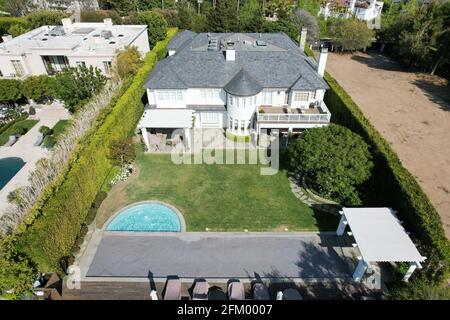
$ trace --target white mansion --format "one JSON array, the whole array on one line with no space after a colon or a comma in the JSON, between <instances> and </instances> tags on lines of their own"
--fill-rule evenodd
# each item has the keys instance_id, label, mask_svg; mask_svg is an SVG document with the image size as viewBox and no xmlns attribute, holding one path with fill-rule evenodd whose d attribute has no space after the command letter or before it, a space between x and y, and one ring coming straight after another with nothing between
<instances>
[{"instance_id":1,"label":"white mansion","mask_svg":"<svg viewBox=\"0 0 450 320\"><path fill-rule=\"evenodd\" d=\"M105 19L103 23L74 23L68 18L64 18L61 26L43 26L14 38L10 36L3 36L3 41L0 45L0 77L11 78L21 78L26 76L47 74L51 75L69 66L74 67L80 65L93 66L102 70L105 75L109 75L111 64L118 50L130 46L136 46L142 55L150 51L146 25L113 25L111 19Z\"/></svg>"},{"instance_id":2,"label":"white mansion","mask_svg":"<svg viewBox=\"0 0 450 320\"><path fill-rule=\"evenodd\" d=\"M177 35L168 45L169 57L159 62L152 71L145 83L148 99L139 127L144 132L154 129L225 128L231 134L241 136L259 133L261 129L280 129L287 132L328 125L331 115L323 100L327 85L323 78L327 54L326 48L321 51L318 64L305 55L302 48L297 45L284 33L263 34L237 33L203 33L197 34L190 31L184 31ZM304 38L307 32L302 32Z\"/></svg>"}]
</instances>

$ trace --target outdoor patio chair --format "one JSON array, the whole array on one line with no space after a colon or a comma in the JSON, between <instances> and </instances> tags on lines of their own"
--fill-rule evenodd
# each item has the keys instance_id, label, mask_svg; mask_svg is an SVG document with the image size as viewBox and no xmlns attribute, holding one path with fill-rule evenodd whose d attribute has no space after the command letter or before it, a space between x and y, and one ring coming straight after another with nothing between
<instances>
[{"instance_id":1,"label":"outdoor patio chair","mask_svg":"<svg viewBox=\"0 0 450 320\"><path fill-rule=\"evenodd\" d=\"M164 300L181 300L181 280L178 278L167 279L164 296Z\"/></svg>"},{"instance_id":2,"label":"outdoor patio chair","mask_svg":"<svg viewBox=\"0 0 450 320\"><path fill-rule=\"evenodd\" d=\"M231 282L228 286L228 294L229 300L245 300L245 292L243 284L240 282Z\"/></svg>"},{"instance_id":3,"label":"outdoor patio chair","mask_svg":"<svg viewBox=\"0 0 450 320\"><path fill-rule=\"evenodd\" d=\"M301 295L298 291L298 290L291 288L290 288L283 291L282 300L303 300L302 296Z\"/></svg>"},{"instance_id":4,"label":"outdoor patio chair","mask_svg":"<svg viewBox=\"0 0 450 320\"><path fill-rule=\"evenodd\" d=\"M256 300L270 300L269 290L265 284L261 282L260 282L253 284L253 299Z\"/></svg>"},{"instance_id":5,"label":"outdoor patio chair","mask_svg":"<svg viewBox=\"0 0 450 320\"><path fill-rule=\"evenodd\" d=\"M208 300L208 295L209 285L207 281L196 281L193 289L192 296L192 300Z\"/></svg>"}]
</instances>

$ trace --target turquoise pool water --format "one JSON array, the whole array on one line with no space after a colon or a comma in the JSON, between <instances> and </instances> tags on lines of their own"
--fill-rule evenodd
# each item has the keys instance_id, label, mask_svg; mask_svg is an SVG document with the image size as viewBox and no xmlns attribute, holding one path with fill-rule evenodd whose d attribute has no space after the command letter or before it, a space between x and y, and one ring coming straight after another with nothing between
<instances>
[{"instance_id":1,"label":"turquoise pool water","mask_svg":"<svg viewBox=\"0 0 450 320\"><path fill-rule=\"evenodd\" d=\"M111 231L123 231L146 232L181 232L181 225L180 220L176 212L169 207L158 203L142 203L123 209L108 225L106 230Z\"/></svg>"},{"instance_id":2,"label":"turquoise pool water","mask_svg":"<svg viewBox=\"0 0 450 320\"><path fill-rule=\"evenodd\" d=\"M15 175L25 164L25 163L21 158L13 157L10 157L6 158L0 159L0 191Z\"/></svg>"}]
</instances>

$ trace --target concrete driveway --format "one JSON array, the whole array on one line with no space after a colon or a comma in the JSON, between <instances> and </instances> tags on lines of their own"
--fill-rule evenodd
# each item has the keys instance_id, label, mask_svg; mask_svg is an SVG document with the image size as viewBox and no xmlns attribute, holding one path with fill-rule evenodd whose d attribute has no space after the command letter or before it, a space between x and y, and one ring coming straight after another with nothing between
<instances>
[{"instance_id":1,"label":"concrete driveway","mask_svg":"<svg viewBox=\"0 0 450 320\"><path fill-rule=\"evenodd\" d=\"M106 232L97 230L94 234L87 249L80 261L82 277L111 277L146 278L150 276L157 279L177 274L180 278L191 278L204 277L208 279L249 278L260 277L264 279L277 278L302 279L350 279L354 264L353 259L343 252L341 239L331 234L301 233L161 233L144 233Z\"/></svg>"}]
</instances>

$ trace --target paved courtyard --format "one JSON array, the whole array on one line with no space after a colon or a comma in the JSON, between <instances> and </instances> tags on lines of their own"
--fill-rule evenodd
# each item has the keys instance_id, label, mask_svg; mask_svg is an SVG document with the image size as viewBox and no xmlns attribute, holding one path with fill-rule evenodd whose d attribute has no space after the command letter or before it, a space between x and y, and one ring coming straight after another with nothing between
<instances>
[{"instance_id":1,"label":"paved courtyard","mask_svg":"<svg viewBox=\"0 0 450 320\"><path fill-rule=\"evenodd\" d=\"M51 128L60 120L69 119L70 115L66 109L57 104L55 104L48 106L42 106L36 107L37 114L33 118L40 120L34 127L17 141L14 145L9 147L3 146L0 147L0 158L15 157L22 158L25 163L26 163L16 175L0 191L0 217L8 205L7 195L12 191L19 187L26 185L28 181L29 174L34 170L36 162L47 154L48 150L39 146L34 146L40 135L39 128L44 125Z\"/></svg>"},{"instance_id":2,"label":"paved courtyard","mask_svg":"<svg viewBox=\"0 0 450 320\"><path fill-rule=\"evenodd\" d=\"M208 279L252 278L256 277L267 278L282 278L331 280L350 279L355 263L351 255L342 248L342 240L331 233L241 233L144 233L105 232L97 229L79 263L82 270L82 277L101 277L164 278L170 275L177 275L182 278L204 277Z\"/></svg>"}]
</instances>

